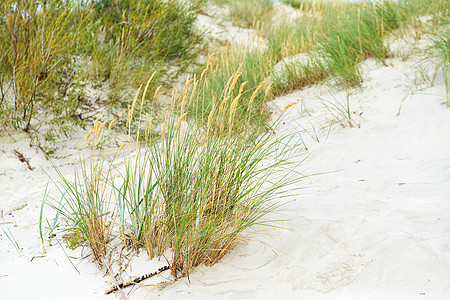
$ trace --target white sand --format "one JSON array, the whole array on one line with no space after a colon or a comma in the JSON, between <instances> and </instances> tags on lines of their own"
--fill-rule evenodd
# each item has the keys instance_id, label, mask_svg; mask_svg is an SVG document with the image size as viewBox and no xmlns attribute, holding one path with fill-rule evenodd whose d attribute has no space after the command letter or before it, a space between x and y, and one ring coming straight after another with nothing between
<instances>
[{"instance_id":1,"label":"white sand","mask_svg":"<svg viewBox=\"0 0 450 300\"><path fill-rule=\"evenodd\" d=\"M301 101L284 116L284 129L304 130L302 135L309 157L300 168L307 174L319 174L301 182L304 189L287 204L272 218L288 220L279 224L286 229L269 230L243 243L212 268L201 266L190 275L190 285L186 277L163 290L147 287L134 290L129 299L156 298L239 299L450 299L450 110L443 104L445 91L440 73L433 84L417 82L415 71L420 57L412 56L406 62L397 59L387 60L388 67L369 61L363 65L364 86L349 97L353 121L358 127L329 126L332 116L318 97L334 101L346 101L346 92L339 91L332 97L326 85L315 86L275 100L274 116L291 101ZM16 143L4 134L0 139L0 223L5 230L10 230L22 250L19 256L8 239L0 230L0 299L111 299L115 297L102 295L112 285L89 259L79 259L84 249L65 250L71 258L70 262L58 244L47 248L47 254L43 255L38 233L40 205L48 179L45 173L54 174L50 164L37 149L29 148L25 135L13 132ZM67 146L57 154L70 156L54 161L69 178L78 154L77 147ZM164 265L164 261L148 262L142 254L133 264L130 276L140 276ZM23 153L35 170L31 171L13 155L13 148ZM142 282L147 285L162 279L158 279ZM400 116L396 116L403 99Z\"/></svg>"}]
</instances>

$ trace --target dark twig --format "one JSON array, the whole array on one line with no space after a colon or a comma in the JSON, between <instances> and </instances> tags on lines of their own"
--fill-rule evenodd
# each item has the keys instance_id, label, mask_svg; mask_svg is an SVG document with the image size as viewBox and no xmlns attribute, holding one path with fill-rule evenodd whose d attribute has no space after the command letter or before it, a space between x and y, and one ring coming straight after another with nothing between
<instances>
[{"instance_id":1,"label":"dark twig","mask_svg":"<svg viewBox=\"0 0 450 300\"><path fill-rule=\"evenodd\" d=\"M28 167L30 170L34 170L33 166L32 168L31 166L28 159L25 158L22 153L21 154L18 150L14 149L14 153L15 153L20 162L25 163L26 163Z\"/></svg>"},{"instance_id":2,"label":"dark twig","mask_svg":"<svg viewBox=\"0 0 450 300\"><path fill-rule=\"evenodd\" d=\"M114 286L105 292L106 295L116 291L123 288L136 284L144 280L157 275L164 271L168 270L169 268L169 266L165 266L158 269L158 270L152 273L147 274L140 277L138 277L133 280L129 282L120 283L120 284Z\"/></svg>"}]
</instances>

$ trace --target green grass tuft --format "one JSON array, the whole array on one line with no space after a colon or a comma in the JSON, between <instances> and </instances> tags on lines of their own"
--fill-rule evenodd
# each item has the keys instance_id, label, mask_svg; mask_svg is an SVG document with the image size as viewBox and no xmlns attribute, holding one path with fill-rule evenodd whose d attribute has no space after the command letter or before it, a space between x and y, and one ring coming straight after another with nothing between
<instances>
[{"instance_id":1,"label":"green grass tuft","mask_svg":"<svg viewBox=\"0 0 450 300\"><path fill-rule=\"evenodd\" d=\"M257 29L261 28L261 26L269 24L272 20L273 14L273 2L269 0L212 0L217 4L222 5L226 5L229 10L229 15L234 25L244 28L250 28Z\"/></svg>"},{"instance_id":2,"label":"green grass tuft","mask_svg":"<svg viewBox=\"0 0 450 300\"><path fill-rule=\"evenodd\" d=\"M112 236L117 235L128 247L131 243L136 248L145 248L150 258L161 255L169 248L172 254L169 264L174 277L180 275L186 276L199 264L213 265L230 251L242 238L250 233L247 229L257 224L270 226L272 222L263 218L283 204L280 198L284 193L293 192L295 184L304 177L295 170L300 161L294 162L295 136L290 134L275 134L271 127L265 134L251 126L250 114L246 119L234 118L240 98L235 98L226 114L221 112L219 108L212 110L206 123L200 126L194 119L186 119L192 103L202 103L204 99L192 87L200 87L205 77L190 80L182 96L175 100L162 125L161 140L154 140L151 134L152 122L142 109L150 83L135 98L129 111L127 123L130 127L133 117L140 121L143 136L137 131L134 142L131 138L119 151L125 149L125 169L116 169L122 180L115 182L111 176L116 157L108 160L95 151L91 153L88 162L82 163L82 173L71 182L59 172L61 200L46 201L57 213L59 221L72 235L70 241L85 243L89 246L96 260L102 262ZM94 149L101 139L101 132L106 123L96 123L93 133L86 139L91 141ZM214 124L220 124L225 128L235 128L237 122L241 131L226 130L218 131ZM229 78L231 84L239 78L240 69ZM230 86L225 86L223 93L229 93ZM265 92L260 88L253 97L253 102L258 92ZM112 205L112 194L117 202ZM241 97L252 97L241 93Z\"/></svg>"}]
</instances>

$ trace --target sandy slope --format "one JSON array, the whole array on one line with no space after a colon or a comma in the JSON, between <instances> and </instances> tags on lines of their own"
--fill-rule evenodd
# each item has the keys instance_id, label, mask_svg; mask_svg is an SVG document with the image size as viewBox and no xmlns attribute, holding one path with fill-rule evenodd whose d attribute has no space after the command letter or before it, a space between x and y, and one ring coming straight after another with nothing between
<instances>
[{"instance_id":1,"label":"sandy slope","mask_svg":"<svg viewBox=\"0 0 450 300\"><path fill-rule=\"evenodd\" d=\"M315 126L317 135L302 134L310 155L302 167L309 174L328 173L312 177L303 183L309 187L283 208L282 217L290 220L284 223L286 230L279 230L269 238L260 238L240 247L235 255L229 257L211 269L204 267L191 276L191 285L177 284L167 290L164 297L194 296L234 299L280 299L284 298L353 299L412 299L416 298L443 299L450 297L450 222L448 218L450 211L450 142L449 138L450 112L442 103L444 99L443 79L438 76L434 86L419 91L414 82L417 57L404 62L397 59L388 61L388 66L379 66L369 61L363 66L366 79L363 90L355 92L350 98L350 106L355 113L354 120L361 128L334 128L328 135L328 128L321 129L329 117L316 96L332 100L345 99L345 92L330 97L325 86L318 86L277 99L279 108L296 99L303 102L292 109L286 119L286 126L309 129ZM407 95L399 115L397 116L402 99Z\"/></svg>"},{"instance_id":2,"label":"sandy slope","mask_svg":"<svg viewBox=\"0 0 450 300\"><path fill-rule=\"evenodd\" d=\"M347 92L337 91L330 95L327 85L316 86L274 100L274 117L288 102L299 101L284 117L281 130L296 130L302 133L302 151L310 155L300 169L307 174L318 174L302 182L304 189L287 204L274 218L287 220L280 224L284 229L268 230L243 243L212 268L200 267L187 279L183 279L163 290L148 288L139 289L130 294L131 299L151 298L240 299L340 299L378 299L382 296L389 299L450 299L450 142L448 130L450 126L450 111L442 104L444 92L443 79L439 74L433 85L417 82L416 69L419 57L414 56L406 61L390 59L385 67L368 60L363 66L364 88L352 93L349 98L353 122L361 127L330 126L332 115L319 98L342 102L346 100ZM50 164L37 149L29 148L26 136L13 132L16 142L7 136L0 137L0 225L12 233L22 250L20 255L15 251L6 235L0 230L0 299L112 299L102 294L111 284L89 259L82 259L83 249L72 251L56 245L47 249L48 253L43 256L38 234L39 207L48 181L46 173L54 174ZM63 173L70 177L79 151L77 139L69 145L59 154L69 156L55 161ZM165 262L146 262L144 255L138 257L128 275L137 276L153 271ZM32 172L13 153L14 148L24 154L35 168ZM402 109L397 117L403 99Z\"/></svg>"}]
</instances>

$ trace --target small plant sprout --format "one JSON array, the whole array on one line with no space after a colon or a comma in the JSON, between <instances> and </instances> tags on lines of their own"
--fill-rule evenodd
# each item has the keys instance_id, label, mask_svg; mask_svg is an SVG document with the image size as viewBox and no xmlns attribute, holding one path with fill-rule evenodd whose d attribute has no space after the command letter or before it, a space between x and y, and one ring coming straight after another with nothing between
<instances>
[{"instance_id":1,"label":"small plant sprout","mask_svg":"<svg viewBox=\"0 0 450 300\"><path fill-rule=\"evenodd\" d=\"M6 231L4 227L0 225L0 229L1 228L3 232L11 243L18 254L21 254L22 250L18 243L15 239L13 234L11 232L9 228L6 229Z\"/></svg>"},{"instance_id":2,"label":"small plant sprout","mask_svg":"<svg viewBox=\"0 0 450 300\"><path fill-rule=\"evenodd\" d=\"M347 91L345 100L339 99L333 95L333 100L329 100L321 98L319 98L323 103L324 107L329 111L333 118L332 122L339 123L343 128L347 125L352 128L355 127L359 127L358 123L356 123L353 117L353 113L350 106L350 97L351 93Z\"/></svg>"}]
</instances>

